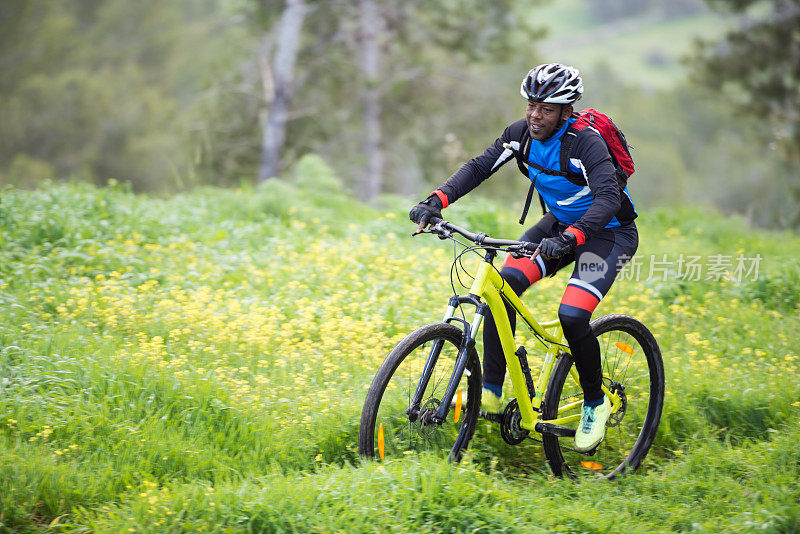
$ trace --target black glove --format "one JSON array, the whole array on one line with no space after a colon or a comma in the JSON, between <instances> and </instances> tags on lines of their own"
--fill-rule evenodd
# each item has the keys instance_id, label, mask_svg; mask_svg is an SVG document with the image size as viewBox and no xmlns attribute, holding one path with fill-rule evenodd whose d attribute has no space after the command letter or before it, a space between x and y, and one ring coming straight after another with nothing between
<instances>
[{"instance_id":1,"label":"black glove","mask_svg":"<svg viewBox=\"0 0 800 534\"><path fill-rule=\"evenodd\" d=\"M434 217L441 219L442 217L441 211L443 204L437 195L430 195L425 201L421 202L411 209L409 213L410 220L425 227L427 226L431 218Z\"/></svg>"},{"instance_id":2,"label":"black glove","mask_svg":"<svg viewBox=\"0 0 800 534\"><path fill-rule=\"evenodd\" d=\"M546 238L541 241L539 246L542 256L549 259L554 258L559 258L574 251L577 245L577 238L571 231L565 231L556 237Z\"/></svg>"}]
</instances>

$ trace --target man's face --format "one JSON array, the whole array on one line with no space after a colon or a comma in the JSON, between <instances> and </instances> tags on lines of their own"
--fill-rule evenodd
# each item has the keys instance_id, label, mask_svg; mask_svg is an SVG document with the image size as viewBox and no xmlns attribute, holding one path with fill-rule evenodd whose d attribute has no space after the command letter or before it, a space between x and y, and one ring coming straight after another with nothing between
<instances>
[{"instance_id":1,"label":"man's face","mask_svg":"<svg viewBox=\"0 0 800 534\"><path fill-rule=\"evenodd\" d=\"M547 139L553 135L562 121L568 119L572 112L572 105L566 105L547 103L539 103L528 101L526 114L526 118L530 134L532 138L538 141L542 141Z\"/></svg>"}]
</instances>

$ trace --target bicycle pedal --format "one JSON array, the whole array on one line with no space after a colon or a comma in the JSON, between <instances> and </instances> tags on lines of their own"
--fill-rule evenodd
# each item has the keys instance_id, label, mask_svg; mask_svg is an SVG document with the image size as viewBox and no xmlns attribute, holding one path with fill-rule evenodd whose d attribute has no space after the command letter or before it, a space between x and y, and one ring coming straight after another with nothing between
<instances>
[{"instance_id":1,"label":"bicycle pedal","mask_svg":"<svg viewBox=\"0 0 800 534\"><path fill-rule=\"evenodd\" d=\"M585 452L575 451L588 456L593 456L595 455L602 444L605 438L602 439L594 448L588 451Z\"/></svg>"}]
</instances>

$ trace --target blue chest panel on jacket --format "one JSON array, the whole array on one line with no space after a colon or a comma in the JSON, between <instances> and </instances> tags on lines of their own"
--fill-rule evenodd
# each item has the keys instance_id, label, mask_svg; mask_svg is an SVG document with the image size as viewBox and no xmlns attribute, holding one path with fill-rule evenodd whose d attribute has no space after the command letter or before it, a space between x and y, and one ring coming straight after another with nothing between
<instances>
[{"instance_id":1,"label":"blue chest panel on jacket","mask_svg":"<svg viewBox=\"0 0 800 534\"><path fill-rule=\"evenodd\" d=\"M572 183L562 176L551 175L529 168L529 178L535 181L535 186L538 192L542 197L547 207L560 222L567 224L572 224L581 218L593 201L593 196L587 182L581 186ZM560 155L562 138L570 125L574 123L576 119L571 117L553 136L544 141L531 140L529 162L560 172ZM571 160L569 170L576 173L586 174L582 166L576 166ZM615 216L606 228L615 227L620 225Z\"/></svg>"}]
</instances>

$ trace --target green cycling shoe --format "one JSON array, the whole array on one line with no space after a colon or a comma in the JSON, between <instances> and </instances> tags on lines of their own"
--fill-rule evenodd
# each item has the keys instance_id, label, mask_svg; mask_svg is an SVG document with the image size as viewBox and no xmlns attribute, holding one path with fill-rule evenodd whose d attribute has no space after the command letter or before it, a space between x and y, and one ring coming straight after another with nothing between
<instances>
[{"instance_id":1,"label":"green cycling shoe","mask_svg":"<svg viewBox=\"0 0 800 534\"><path fill-rule=\"evenodd\" d=\"M483 387L481 397L481 403L480 412L483 414L499 414L503 412L503 401L501 396L497 396L493 391Z\"/></svg>"},{"instance_id":2,"label":"green cycling shoe","mask_svg":"<svg viewBox=\"0 0 800 534\"><path fill-rule=\"evenodd\" d=\"M603 403L594 407L582 406L582 416L577 429L575 437L575 450L579 452L587 452L598 446L603 440L605 433L605 428L611 412L611 404L607 396L604 396Z\"/></svg>"}]
</instances>

